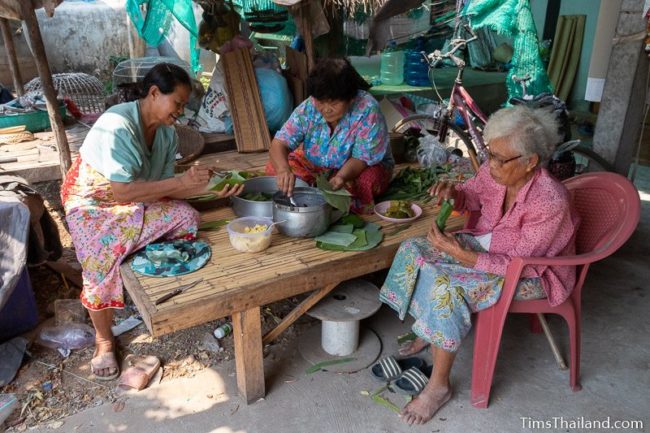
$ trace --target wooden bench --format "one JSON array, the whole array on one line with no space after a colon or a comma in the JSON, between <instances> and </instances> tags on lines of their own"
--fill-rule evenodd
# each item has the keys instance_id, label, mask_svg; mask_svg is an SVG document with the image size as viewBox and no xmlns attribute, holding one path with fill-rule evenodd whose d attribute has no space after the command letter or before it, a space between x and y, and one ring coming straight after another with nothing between
<instances>
[{"instance_id":1,"label":"wooden bench","mask_svg":"<svg viewBox=\"0 0 650 433\"><path fill-rule=\"evenodd\" d=\"M240 393L248 403L265 396L265 388L262 353L264 344L270 342L341 282L389 267L400 243L410 237L426 234L438 208L431 203L423 206L423 215L408 228L398 231L395 224L388 223L373 215L366 219L383 225L384 241L372 250L360 252L335 252L318 249L313 239L296 239L274 233L271 247L263 252L255 254L240 253L231 247L225 227L215 232L200 232L200 237L212 246L212 257L205 267L194 273L176 278L153 278L135 274L126 261L121 268L126 289L132 297L152 335L158 336L232 315L237 382ZM262 337L261 318L261 306L312 291L314 292L284 318L272 331ZM244 156L233 152L202 159L206 162L216 163L223 168L259 169L262 164L254 164L255 159L267 160L266 154ZM160 305L154 305L155 300L182 284L194 281L203 277L204 282ZM202 213L202 221L210 221L235 218L230 207ZM450 228L460 228L463 223L463 217L452 217L449 222ZM247 163L236 163L243 157Z\"/></svg>"}]
</instances>

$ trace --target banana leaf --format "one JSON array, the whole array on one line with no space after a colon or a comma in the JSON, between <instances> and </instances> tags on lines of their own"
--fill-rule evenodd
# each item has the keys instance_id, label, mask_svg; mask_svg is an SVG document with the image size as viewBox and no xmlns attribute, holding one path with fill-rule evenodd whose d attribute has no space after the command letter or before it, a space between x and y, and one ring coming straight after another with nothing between
<instances>
[{"instance_id":1,"label":"banana leaf","mask_svg":"<svg viewBox=\"0 0 650 433\"><path fill-rule=\"evenodd\" d=\"M199 231L216 231L230 222L230 220L224 219L221 220L211 221L201 223L198 228Z\"/></svg>"},{"instance_id":2,"label":"banana leaf","mask_svg":"<svg viewBox=\"0 0 650 433\"><path fill-rule=\"evenodd\" d=\"M340 210L344 215L348 214L351 203L351 196L349 192L343 188L336 191L332 190L325 175L323 173L317 177L316 182L317 187L322 193L327 203L336 209Z\"/></svg>"},{"instance_id":3,"label":"banana leaf","mask_svg":"<svg viewBox=\"0 0 650 433\"><path fill-rule=\"evenodd\" d=\"M231 170L229 171L216 173L210 180L208 184L208 189L216 191L220 191L227 185L235 185L242 184L246 180L256 175L248 172L235 170Z\"/></svg>"},{"instance_id":4,"label":"banana leaf","mask_svg":"<svg viewBox=\"0 0 650 433\"><path fill-rule=\"evenodd\" d=\"M383 239L383 233L379 230L380 226L373 223L368 223L364 229L358 229L352 232L358 237L356 242L346 247L319 242L316 242L316 246L324 250L335 251L365 251L376 247ZM365 246L363 241L365 235Z\"/></svg>"},{"instance_id":5,"label":"banana leaf","mask_svg":"<svg viewBox=\"0 0 650 433\"><path fill-rule=\"evenodd\" d=\"M345 233L333 231L329 231L315 238L316 241L319 242L338 246L347 247L355 243L358 239L357 235L350 233Z\"/></svg>"},{"instance_id":6,"label":"banana leaf","mask_svg":"<svg viewBox=\"0 0 650 433\"><path fill-rule=\"evenodd\" d=\"M345 233L351 234L355 228L353 224L337 224L330 226L328 231L332 232Z\"/></svg>"},{"instance_id":7,"label":"banana leaf","mask_svg":"<svg viewBox=\"0 0 650 433\"><path fill-rule=\"evenodd\" d=\"M353 225L355 229L364 228L366 224L365 220L359 216L354 214L350 214L341 218L339 221L340 224L351 224Z\"/></svg>"}]
</instances>

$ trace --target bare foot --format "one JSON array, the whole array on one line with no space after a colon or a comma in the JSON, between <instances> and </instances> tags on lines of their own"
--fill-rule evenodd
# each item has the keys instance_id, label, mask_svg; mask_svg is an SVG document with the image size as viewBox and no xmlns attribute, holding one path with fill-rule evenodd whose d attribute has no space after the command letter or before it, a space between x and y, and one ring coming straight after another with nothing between
<instances>
[{"instance_id":1,"label":"bare foot","mask_svg":"<svg viewBox=\"0 0 650 433\"><path fill-rule=\"evenodd\" d=\"M91 360L90 364L92 372L98 380L111 380L116 378L119 372L119 368L113 347L113 342L96 344L95 351Z\"/></svg>"},{"instance_id":2,"label":"bare foot","mask_svg":"<svg viewBox=\"0 0 650 433\"><path fill-rule=\"evenodd\" d=\"M399 355L404 356L409 356L414 355L418 353L423 350L431 344L429 343L419 337L416 338L416 339L405 344L400 347L398 351Z\"/></svg>"},{"instance_id":3,"label":"bare foot","mask_svg":"<svg viewBox=\"0 0 650 433\"><path fill-rule=\"evenodd\" d=\"M444 404L450 400L452 393L451 386L433 387L429 384L422 392L402 409L400 416L408 425L419 424L423 424L429 421L434 415Z\"/></svg>"}]
</instances>

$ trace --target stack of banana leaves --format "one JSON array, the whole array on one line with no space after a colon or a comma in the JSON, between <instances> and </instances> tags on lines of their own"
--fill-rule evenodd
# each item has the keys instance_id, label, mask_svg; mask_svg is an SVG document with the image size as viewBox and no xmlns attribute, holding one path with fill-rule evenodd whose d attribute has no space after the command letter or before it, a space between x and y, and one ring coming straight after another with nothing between
<instances>
[{"instance_id":1,"label":"stack of banana leaves","mask_svg":"<svg viewBox=\"0 0 650 433\"><path fill-rule=\"evenodd\" d=\"M383 239L383 234L380 225L373 223L367 223L360 216L350 214L342 218L337 224L330 226L329 231L315 238L317 247L324 250L337 251L363 251L371 249L377 246Z\"/></svg>"}]
</instances>

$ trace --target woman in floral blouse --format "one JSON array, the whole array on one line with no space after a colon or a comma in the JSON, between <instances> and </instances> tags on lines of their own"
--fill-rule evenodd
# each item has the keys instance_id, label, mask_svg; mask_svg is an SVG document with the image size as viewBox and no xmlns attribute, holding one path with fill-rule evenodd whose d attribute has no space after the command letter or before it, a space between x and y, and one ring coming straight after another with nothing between
<instances>
[{"instance_id":1,"label":"woman in floral blouse","mask_svg":"<svg viewBox=\"0 0 650 433\"><path fill-rule=\"evenodd\" d=\"M365 213L372 210L374 197L383 193L388 187L394 166L394 162L390 149L386 123L377 102L367 91L369 86L359 75L347 59L321 59L310 73L307 82L309 97L298 106L272 141L269 153L270 160L266 167L267 174L276 175L278 187L288 195L292 194L296 176L313 185L316 177L323 172L328 177L330 185L334 190L345 188L353 195L352 211Z\"/></svg>"},{"instance_id":2,"label":"woman in floral blouse","mask_svg":"<svg viewBox=\"0 0 650 433\"><path fill-rule=\"evenodd\" d=\"M500 110L492 116L486 126L484 135L489 147L489 162L482 165L476 177L460 185L441 182L431 188L430 195L453 199L457 210L481 211L476 228L451 234L440 232L434 221L426 237L409 239L401 245L380 294L382 300L397 311L402 320L407 313L416 318L412 328L418 339L399 350L401 355L412 355L430 345L434 363L433 371L423 391L402 410L402 417L408 424L420 424L428 421L451 397L450 372L459 345L471 328L470 313L490 307L499 300L507 267L512 257L523 256L550 257L573 254L575 250L575 237L578 221L572 209L567 189L543 168L560 139L554 115L549 111L519 106ZM575 267L529 266L525 267L514 299L534 299L547 298L550 305L557 305L567 299L575 283Z\"/></svg>"}]
</instances>

